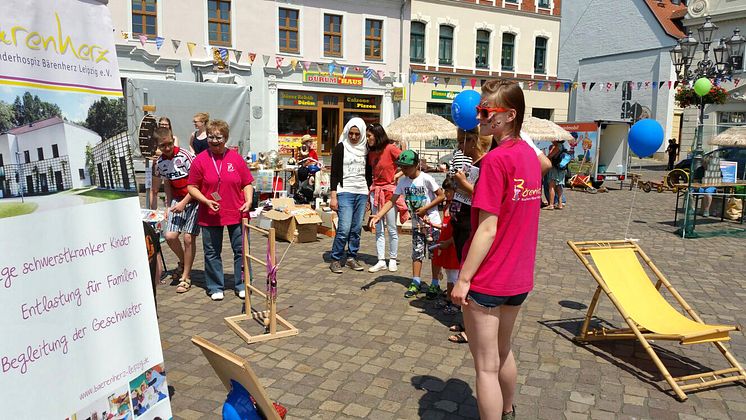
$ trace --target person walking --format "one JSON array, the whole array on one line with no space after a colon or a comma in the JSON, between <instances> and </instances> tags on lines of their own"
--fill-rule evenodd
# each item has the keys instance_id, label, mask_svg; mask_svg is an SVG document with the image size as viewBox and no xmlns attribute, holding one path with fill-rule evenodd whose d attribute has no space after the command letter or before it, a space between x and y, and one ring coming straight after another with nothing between
<instances>
[{"instance_id":1,"label":"person walking","mask_svg":"<svg viewBox=\"0 0 746 420\"><path fill-rule=\"evenodd\" d=\"M370 199L371 211L374 215L392 196L396 187L396 182L401 175L397 170L397 160L401 152L389 139L383 127L377 123L369 125L366 133L369 150L367 160L372 172L372 184L370 188ZM367 270L373 273L387 268L392 272L397 271L398 238L397 217L399 210L393 208L375 225L376 245L378 262ZM386 233L388 233L389 260L387 265L385 258L386 240ZM403 207L403 211L406 212L406 205L400 200ZM398 204L397 208L402 209Z\"/></svg>"},{"instance_id":2,"label":"person walking","mask_svg":"<svg viewBox=\"0 0 746 420\"><path fill-rule=\"evenodd\" d=\"M481 420L515 419L514 397L517 380L517 369L511 346L512 331L521 306L533 286L541 195L541 166L536 154L526 142L520 139L520 131L525 113L525 102L522 90L513 82L491 80L482 87L481 103L477 108L481 134L494 136L497 146L482 158L479 179L476 183L472 202L472 232L464 250L464 259L452 296L454 303L463 306L466 329L469 333L469 347L475 363L478 408Z\"/></svg>"},{"instance_id":3,"label":"person walking","mask_svg":"<svg viewBox=\"0 0 746 420\"><path fill-rule=\"evenodd\" d=\"M189 176L188 189L191 196L199 202L198 222L202 230L206 280L208 293L213 301L223 300L225 285L222 258L223 231L227 228L233 256L235 291L241 299L245 298L245 286L242 280L242 217L250 211L253 197L252 175L240 154L225 147L229 137L229 126L224 120L212 120L207 127L209 149L195 157Z\"/></svg>"},{"instance_id":4,"label":"person walking","mask_svg":"<svg viewBox=\"0 0 746 420\"><path fill-rule=\"evenodd\" d=\"M553 164L546 176L548 181L548 206L544 207L547 210L551 210L556 209L560 210L564 208L563 197L563 188L565 181L567 170L566 168L561 168L561 161L563 153L565 150L562 140L554 140L547 156Z\"/></svg>"},{"instance_id":5,"label":"person walking","mask_svg":"<svg viewBox=\"0 0 746 420\"><path fill-rule=\"evenodd\" d=\"M668 146L666 150L668 154L668 159L667 170L671 170L674 168L676 159L678 158L679 145L674 138L670 139L669 140Z\"/></svg>"},{"instance_id":6,"label":"person walking","mask_svg":"<svg viewBox=\"0 0 746 420\"><path fill-rule=\"evenodd\" d=\"M366 163L366 158L368 151L366 137L366 123L360 118L356 117L350 119L345 126L339 142L333 150L332 157L330 183L330 208L338 213L338 224L332 247L330 269L334 273L339 274L343 272L343 264L356 271L362 271L365 267L358 261L357 256L360 245L360 238L369 190L370 168ZM346 260L342 261L347 248Z\"/></svg>"},{"instance_id":7,"label":"person walking","mask_svg":"<svg viewBox=\"0 0 746 420\"><path fill-rule=\"evenodd\" d=\"M190 148L196 157L203 151L208 149L207 128L209 121L209 114L200 112L194 115L193 118L193 122L195 130L190 137L189 144Z\"/></svg>"}]
</instances>

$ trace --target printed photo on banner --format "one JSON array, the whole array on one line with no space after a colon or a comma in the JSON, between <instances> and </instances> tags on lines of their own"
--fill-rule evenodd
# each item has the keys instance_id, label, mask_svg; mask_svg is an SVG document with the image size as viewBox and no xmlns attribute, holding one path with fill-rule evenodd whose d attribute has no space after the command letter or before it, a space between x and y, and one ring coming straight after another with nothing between
<instances>
[{"instance_id":1,"label":"printed photo on banner","mask_svg":"<svg viewBox=\"0 0 746 420\"><path fill-rule=\"evenodd\" d=\"M69 418L71 420L127 420L133 418L129 396L128 387L123 387L107 397L99 399Z\"/></svg>"},{"instance_id":2,"label":"printed photo on banner","mask_svg":"<svg viewBox=\"0 0 746 420\"><path fill-rule=\"evenodd\" d=\"M134 413L136 417L142 416L157 404L163 400L168 398L168 388L166 380L166 376L163 365L156 365L146 371L130 382L130 396Z\"/></svg>"}]
</instances>

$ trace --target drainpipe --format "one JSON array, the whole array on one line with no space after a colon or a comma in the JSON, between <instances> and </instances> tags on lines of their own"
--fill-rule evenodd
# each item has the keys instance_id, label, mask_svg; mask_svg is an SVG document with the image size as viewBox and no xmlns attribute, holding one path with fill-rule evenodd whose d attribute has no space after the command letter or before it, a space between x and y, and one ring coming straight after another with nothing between
<instances>
[{"instance_id":1,"label":"drainpipe","mask_svg":"<svg viewBox=\"0 0 746 420\"><path fill-rule=\"evenodd\" d=\"M403 62L403 57L404 27L403 29L404 23L404 11L405 7L409 0L401 0L400 15L400 43L399 74L399 82L402 82Z\"/></svg>"}]
</instances>

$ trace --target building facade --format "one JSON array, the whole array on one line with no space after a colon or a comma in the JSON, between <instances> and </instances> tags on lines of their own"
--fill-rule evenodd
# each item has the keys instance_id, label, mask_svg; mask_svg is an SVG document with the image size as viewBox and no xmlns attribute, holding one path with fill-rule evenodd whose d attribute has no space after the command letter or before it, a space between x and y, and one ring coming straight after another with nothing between
<instances>
[{"instance_id":1,"label":"building facade","mask_svg":"<svg viewBox=\"0 0 746 420\"><path fill-rule=\"evenodd\" d=\"M464 89L478 89L487 80L497 78L512 79L522 84L525 93L527 114L556 121L565 121L567 114L567 94L562 83L558 89L557 65L560 36L560 0L520 0L476 1L470 2L450 0L413 0L412 5L408 51L411 73L408 79L410 113L426 112L438 114L450 119L450 105L454 97ZM411 145L421 148L433 148L446 145Z\"/></svg>"},{"instance_id":2,"label":"building facade","mask_svg":"<svg viewBox=\"0 0 746 420\"><path fill-rule=\"evenodd\" d=\"M684 35L680 22L687 10L680 0L633 0L601 3L592 5L584 0L564 0L562 5L563 23L560 42L562 46L559 56L559 77L569 79L578 85L571 91L568 118L573 121L612 120L634 121L643 118L654 118L664 127L666 138L674 138L680 124L680 119L675 119L674 104L675 86L668 81L674 81L675 77L669 51L676 45L677 39Z\"/></svg>"},{"instance_id":3,"label":"building facade","mask_svg":"<svg viewBox=\"0 0 746 420\"><path fill-rule=\"evenodd\" d=\"M746 56L740 58L740 64L735 70L732 76L732 80L723 81L722 85L728 92L726 103L705 105L705 117L703 123L703 146L705 151L709 151L714 147L709 144L710 139L730 127L740 125L746 125ZM713 41L723 37L730 38L736 28L746 32L746 0L695 0L689 2L687 13L682 23L688 30L692 30L696 39L698 29L704 22L706 16L710 16L713 23L719 27L713 36ZM682 151L687 152L693 148L698 117L698 110L695 106L684 110L681 133ZM693 60L694 64L702 58L701 47L698 45L698 53ZM709 56L712 60L712 51Z\"/></svg>"},{"instance_id":4,"label":"building facade","mask_svg":"<svg viewBox=\"0 0 746 420\"><path fill-rule=\"evenodd\" d=\"M92 185L86 165L86 146L98 143L101 137L91 130L63 120L59 117L54 117L31 124L18 127L0 135L0 189L2 197L43 194Z\"/></svg>"},{"instance_id":5,"label":"building facade","mask_svg":"<svg viewBox=\"0 0 746 420\"><path fill-rule=\"evenodd\" d=\"M405 23L409 18L409 1L381 0L374 2L347 0L248 0L185 0L174 2L159 0L110 0L109 5L117 36L117 51L122 77L240 84L250 88L250 115L246 115L244 122L250 125L250 134L244 151L291 150L305 133L315 138L320 154L329 154L348 118L361 115L367 122L389 123L400 110L393 98L393 90L406 66L407 57L402 54L400 46L408 36ZM201 97L206 111L219 98ZM191 126L191 115L171 122Z\"/></svg>"}]
</instances>

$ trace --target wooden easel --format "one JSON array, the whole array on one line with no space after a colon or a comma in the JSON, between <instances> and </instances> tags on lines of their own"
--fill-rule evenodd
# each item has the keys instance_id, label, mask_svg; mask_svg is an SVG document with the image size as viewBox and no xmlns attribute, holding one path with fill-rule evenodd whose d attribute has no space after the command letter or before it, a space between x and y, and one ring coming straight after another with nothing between
<instances>
[{"instance_id":1,"label":"wooden easel","mask_svg":"<svg viewBox=\"0 0 746 420\"><path fill-rule=\"evenodd\" d=\"M194 336L192 339L193 344L200 348L210 364L228 391L231 391L231 379L239 382L249 393L254 399L257 406L265 418L272 420L279 420L281 419L274 407L266 391L259 381L259 379L246 361L235 354L220 347L198 336Z\"/></svg>"},{"instance_id":2,"label":"wooden easel","mask_svg":"<svg viewBox=\"0 0 746 420\"><path fill-rule=\"evenodd\" d=\"M253 343L297 335L300 331L277 313L276 298L270 298L267 294L250 284L249 267L250 262L253 261L266 267L268 263L251 255L249 249L248 231L252 230L258 232L267 237L270 256L272 266L276 265L276 249L275 228L265 230L249 224L248 219L244 218L241 223L247 234L243 235L243 280L246 288L245 307L245 313L224 318L228 326L240 337L248 343ZM264 327L264 334L251 335L239 325L239 322L252 319ZM258 296L265 299L267 303L267 309L262 311L255 310L251 304L251 296ZM284 328L280 331L276 330L278 322Z\"/></svg>"}]
</instances>

